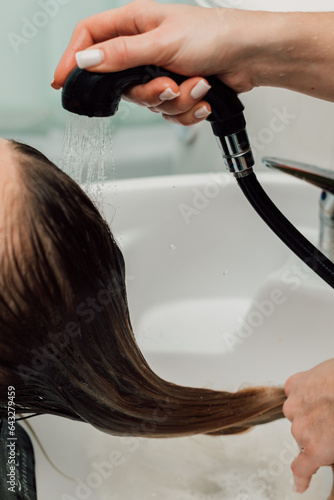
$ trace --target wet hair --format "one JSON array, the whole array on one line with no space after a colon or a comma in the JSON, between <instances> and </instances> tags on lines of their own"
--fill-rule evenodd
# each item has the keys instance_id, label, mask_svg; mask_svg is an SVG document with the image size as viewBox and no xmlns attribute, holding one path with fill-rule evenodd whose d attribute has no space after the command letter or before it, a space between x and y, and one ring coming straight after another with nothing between
<instances>
[{"instance_id":1,"label":"wet hair","mask_svg":"<svg viewBox=\"0 0 334 500\"><path fill-rule=\"evenodd\" d=\"M12 209L2 224L3 236L0 254L0 416L6 417L8 385L15 387L16 411L25 414L52 414L89 423L100 430L116 435L137 435L151 437L181 436L201 433L220 434L241 432L252 426L283 417L282 406L285 399L284 390L279 387L257 387L231 392L180 386L162 379L152 371L137 345L131 325L126 296L124 259L108 225L90 199L76 183L43 155L32 147L11 141L10 145L19 179L19 194L12 204Z\"/></svg>"}]
</instances>

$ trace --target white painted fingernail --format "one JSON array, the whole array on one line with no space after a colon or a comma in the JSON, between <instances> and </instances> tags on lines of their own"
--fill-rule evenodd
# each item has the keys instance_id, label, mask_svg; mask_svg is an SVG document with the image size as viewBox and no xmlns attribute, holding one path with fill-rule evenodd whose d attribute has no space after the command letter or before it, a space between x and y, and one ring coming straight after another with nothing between
<instances>
[{"instance_id":1,"label":"white painted fingernail","mask_svg":"<svg viewBox=\"0 0 334 500\"><path fill-rule=\"evenodd\" d=\"M56 85L54 78L51 83L51 87L56 90L60 90L61 89L61 85L60 87L57 83Z\"/></svg>"},{"instance_id":2,"label":"white painted fingernail","mask_svg":"<svg viewBox=\"0 0 334 500\"><path fill-rule=\"evenodd\" d=\"M176 93L174 93L170 87L168 87L159 95L159 99L163 101L169 100L173 100L174 99L180 95L180 92Z\"/></svg>"},{"instance_id":3,"label":"white painted fingernail","mask_svg":"<svg viewBox=\"0 0 334 500\"><path fill-rule=\"evenodd\" d=\"M83 69L91 67L96 66L102 63L104 59L104 54L102 50L100 49L93 49L89 50L90 49L82 51L76 53L75 55L77 64L80 69Z\"/></svg>"},{"instance_id":4,"label":"white painted fingernail","mask_svg":"<svg viewBox=\"0 0 334 500\"><path fill-rule=\"evenodd\" d=\"M196 100L204 96L208 91L211 87L211 86L207 84L204 80L200 80L194 87L190 93L191 97Z\"/></svg>"},{"instance_id":5,"label":"white painted fingernail","mask_svg":"<svg viewBox=\"0 0 334 500\"><path fill-rule=\"evenodd\" d=\"M205 105L200 108L196 110L194 114L195 118L202 119L200 118L205 118L211 114L211 110L210 112Z\"/></svg>"}]
</instances>

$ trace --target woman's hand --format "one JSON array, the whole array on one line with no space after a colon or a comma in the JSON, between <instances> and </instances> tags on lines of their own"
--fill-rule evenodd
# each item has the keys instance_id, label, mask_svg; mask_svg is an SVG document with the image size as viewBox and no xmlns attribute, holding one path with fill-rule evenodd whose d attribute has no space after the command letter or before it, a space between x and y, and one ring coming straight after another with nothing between
<instances>
[{"instance_id":1,"label":"woman's hand","mask_svg":"<svg viewBox=\"0 0 334 500\"><path fill-rule=\"evenodd\" d=\"M252 50L256 51L256 44L259 40L255 35L256 29L253 25L259 14L266 15L271 13L260 13L220 8L215 9L176 4L161 4L151 0L136 0L124 6L95 15L79 22L74 31L70 43L55 72L54 85L62 87L71 71L76 67L75 53L94 49L93 61L86 61L87 53L79 54L79 61L91 71L104 72L117 71L137 66L151 64L163 67L189 77L194 76L223 75L225 82L239 92L253 88L249 73L251 65ZM243 31L247 24L247 34ZM252 44L252 37L257 39ZM243 47L248 53L243 53Z\"/></svg>"},{"instance_id":2,"label":"woman's hand","mask_svg":"<svg viewBox=\"0 0 334 500\"><path fill-rule=\"evenodd\" d=\"M62 87L70 73L78 65L92 71L103 72L117 71L136 66L150 64L161 66L177 73L192 77L179 86L172 80L166 77L160 77L145 85L139 85L127 90L124 95L125 99L147 107L156 112L161 112L167 120L188 125L198 122L207 117L211 111L210 106L203 98L210 87L204 77L210 75L217 75L227 84L239 92L251 89L253 85L251 77L252 59L251 54L252 23L250 17L254 18L254 13L221 8L213 9L177 4L161 4L151 0L137 0L123 7L105 12L83 20L76 27L69 45L56 70L53 85L54 89ZM246 23L248 27L247 36L240 26ZM243 44L248 49L245 54L241 49Z\"/></svg>"},{"instance_id":3,"label":"woman's hand","mask_svg":"<svg viewBox=\"0 0 334 500\"><path fill-rule=\"evenodd\" d=\"M307 489L312 475L322 466L334 464L334 359L330 359L307 371L296 374L289 378L285 385L287 399L283 407L284 414L292 423L291 431L301 450L299 454L293 462L291 467L294 475L296 490L301 493Z\"/></svg>"},{"instance_id":4,"label":"woman's hand","mask_svg":"<svg viewBox=\"0 0 334 500\"><path fill-rule=\"evenodd\" d=\"M120 8L110 10L80 21L74 31L71 41L56 70L52 86L59 89L63 86L67 78L76 65L97 72L111 72L142 65L157 65L189 77L195 77L179 86L169 78L161 77L143 86L137 86L127 90L125 98L161 113L170 121L189 125L207 117L211 110L203 98L205 93L205 76L215 75L239 94L260 85L286 88L324 99L334 101L334 36L333 32L334 12L324 13L272 12L250 11L226 8L207 8L177 4L163 4L150 0L136 0ZM193 96L190 92L202 78L202 83Z\"/></svg>"}]
</instances>

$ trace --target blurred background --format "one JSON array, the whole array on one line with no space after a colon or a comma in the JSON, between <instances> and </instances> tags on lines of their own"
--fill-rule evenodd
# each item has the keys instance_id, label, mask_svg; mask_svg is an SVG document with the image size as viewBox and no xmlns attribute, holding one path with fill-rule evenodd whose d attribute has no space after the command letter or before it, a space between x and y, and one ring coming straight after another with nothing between
<instances>
[{"instance_id":1,"label":"blurred background","mask_svg":"<svg viewBox=\"0 0 334 500\"><path fill-rule=\"evenodd\" d=\"M129 3L125 0L39 0L14 0L3 3L0 21L1 44L0 115L0 136L24 141L39 149L58 164L61 156L64 132L68 115L62 108L60 91L53 90L50 86L56 66L69 41L76 23L81 19L105 10ZM123 112L119 112L113 120L113 149L117 170L117 177L122 178L225 170L208 122L192 127L171 126L164 121L161 116L129 103L122 103ZM334 153L332 135L334 127L333 104L280 89L261 88L242 95L241 99L245 105L248 128L257 161L257 169L262 169L261 160L262 155L272 155L317 164L326 168L334 169ZM283 1L271 0L269 8L265 0L197 0L197 4L207 7L215 5L224 7L275 10L334 10L332 0L295 0ZM181 3L196 4L190 0Z\"/></svg>"}]
</instances>

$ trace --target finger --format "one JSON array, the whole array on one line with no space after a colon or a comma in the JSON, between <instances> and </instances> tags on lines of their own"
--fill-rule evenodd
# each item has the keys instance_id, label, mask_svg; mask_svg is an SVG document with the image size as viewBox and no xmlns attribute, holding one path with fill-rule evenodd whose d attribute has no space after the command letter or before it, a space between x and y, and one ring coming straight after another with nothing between
<instances>
[{"instance_id":1,"label":"finger","mask_svg":"<svg viewBox=\"0 0 334 500\"><path fill-rule=\"evenodd\" d=\"M298 433L299 425L298 420L294 420L299 416L300 413L301 407L301 402L299 397L295 397L289 396L285 401L283 404L282 410L284 415L289 421L293 423L291 428L295 431L296 428ZM296 435L294 439L297 439Z\"/></svg>"},{"instance_id":2,"label":"finger","mask_svg":"<svg viewBox=\"0 0 334 500\"><path fill-rule=\"evenodd\" d=\"M163 118L168 122L182 125L187 126L193 125L198 123L202 121L208 117L211 113L211 108L209 104L204 101L200 101L199 103L185 113L181 114L172 115L166 114L162 114Z\"/></svg>"},{"instance_id":3,"label":"finger","mask_svg":"<svg viewBox=\"0 0 334 500\"><path fill-rule=\"evenodd\" d=\"M194 109L195 104L201 101L205 96L210 88L210 86L206 80L200 77L196 77L194 78L190 78L184 81L179 87L180 94L177 98L163 102L158 106L157 110L161 111L163 114L170 115L178 115L186 113L190 110Z\"/></svg>"},{"instance_id":4,"label":"finger","mask_svg":"<svg viewBox=\"0 0 334 500\"><path fill-rule=\"evenodd\" d=\"M291 468L294 478L295 488L297 492L302 493L307 489L311 480L312 475L316 473L319 468L312 460L305 450L299 453L292 463Z\"/></svg>"},{"instance_id":5,"label":"finger","mask_svg":"<svg viewBox=\"0 0 334 500\"><path fill-rule=\"evenodd\" d=\"M96 44L115 38L132 35L138 35L139 33L136 22L138 14L143 15L143 1L140 7L135 1L122 7L97 14L81 21L77 25L74 30L69 44L60 61L56 69L54 77L54 85L63 86L67 78L76 65L75 53L88 49ZM146 0L146 4L151 4L151 0ZM110 56L108 50L106 56Z\"/></svg>"},{"instance_id":6,"label":"finger","mask_svg":"<svg viewBox=\"0 0 334 500\"><path fill-rule=\"evenodd\" d=\"M90 71L99 72L120 71L129 68L144 65L160 65L162 51L157 50L157 40L155 30L146 33L130 36L122 36L97 44L90 48L101 50L103 54L103 60L95 65L86 65L84 59L86 51L80 52L81 66Z\"/></svg>"},{"instance_id":7,"label":"finger","mask_svg":"<svg viewBox=\"0 0 334 500\"><path fill-rule=\"evenodd\" d=\"M282 410L285 417L291 422L293 421L294 413L294 411L291 404L289 399L287 399L283 404Z\"/></svg>"},{"instance_id":8,"label":"finger","mask_svg":"<svg viewBox=\"0 0 334 500\"><path fill-rule=\"evenodd\" d=\"M196 112L199 107L194 105L201 100L206 94L211 87L206 80L200 77L190 78L186 80L178 87L174 80L165 77L161 77L153 80L145 85L137 85L127 89L124 93L125 100L149 107L151 111L163 113L165 115L179 115L187 113L189 111ZM187 120L190 115L186 115Z\"/></svg>"},{"instance_id":9,"label":"finger","mask_svg":"<svg viewBox=\"0 0 334 500\"><path fill-rule=\"evenodd\" d=\"M70 42L59 63L55 71L53 84L62 87L70 73L72 72L77 65L75 57L76 52L84 50L90 47L95 43L105 40L105 37L109 38L113 37L111 33L108 35L103 28L110 23L105 23L109 13L101 13L83 20L78 23L73 32ZM102 19L103 14L107 17Z\"/></svg>"},{"instance_id":10,"label":"finger","mask_svg":"<svg viewBox=\"0 0 334 500\"><path fill-rule=\"evenodd\" d=\"M123 36L89 47L83 51L77 51L75 46L69 48L57 68L54 77L54 84L63 87L67 78L77 65L82 68L95 72L111 72L120 71L129 68L144 65L160 65L160 51L157 51L153 31L145 34L134 36ZM101 54L97 61L92 62L91 53L93 48L95 54Z\"/></svg>"},{"instance_id":11,"label":"finger","mask_svg":"<svg viewBox=\"0 0 334 500\"><path fill-rule=\"evenodd\" d=\"M299 372L301 373L297 373L289 377L285 383L284 387L285 393L288 397L298 381L303 372Z\"/></svg>"},{"instance_id":12,"label":"finger","mask_svg":"<svg viewBox=\"0 0 334 500\"><path fill-rule=\"evenodd\" d=\"M180 95L175 99L163 101L160 105L153 107L152 111L161 112L164 119L169 122L186 126L192 125L198 123L209 116L211 112L211 106L200 98L204 97L210 88L210 86L206 80L200 77L186 79L179 87Z\"/></svg>"},{"instance_id":13,"label":"finger","mask_svg":"<svg viewBox=\"0 0 334 500\"><path fill-rule=\"evenodd\" d=\"M129 102L132 102L143 106L152 107L158 106L163 102L174 99L180 95L179 88L175 81L167 77L160 77L155 79L154 79L147 83L126 88L122 94L122 98Z\"/></svg>"}]
</instances>

